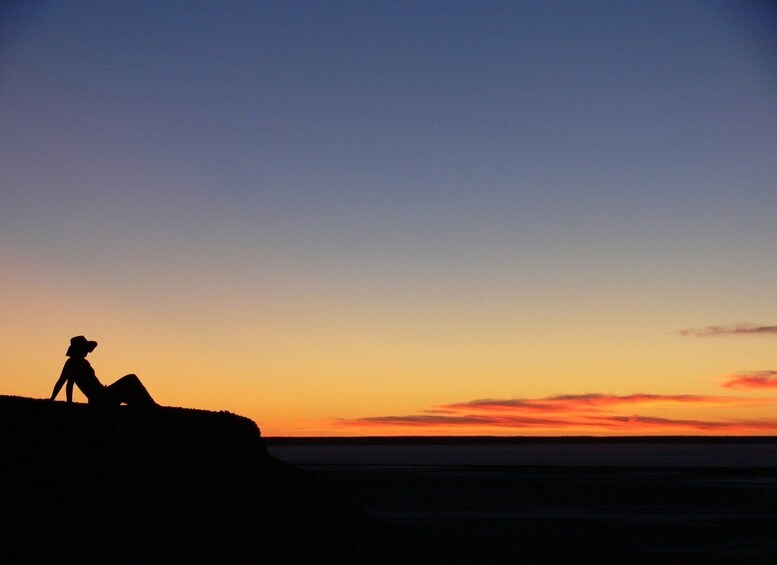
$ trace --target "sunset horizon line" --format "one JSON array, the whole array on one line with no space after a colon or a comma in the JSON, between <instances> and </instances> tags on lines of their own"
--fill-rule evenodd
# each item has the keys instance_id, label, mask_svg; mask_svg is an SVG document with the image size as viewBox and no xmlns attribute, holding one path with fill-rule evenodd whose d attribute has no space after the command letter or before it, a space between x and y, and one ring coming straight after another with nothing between
<instances>
[{"instance_id":1,"label":"sunset horizon line","mask_svg":"<svg viewBox=\"0 0 777 565\"><path fill-rule=\"evenodd\" d=\"M664 435L657 434L627 435L498 435L489 434L469 435L454 434L436 435L413 435L402 434L398 435L366 435L322 436L292 435L262 436L263 440L271 444L319 443L324 444L368 444L431 443L440 444L475 443L565 443L569 442L580 443L753 443L777 443L777 435L754 434L750 435L710 435L696 434L680 435L676 434Z\"/></svg>"}]
</instances>

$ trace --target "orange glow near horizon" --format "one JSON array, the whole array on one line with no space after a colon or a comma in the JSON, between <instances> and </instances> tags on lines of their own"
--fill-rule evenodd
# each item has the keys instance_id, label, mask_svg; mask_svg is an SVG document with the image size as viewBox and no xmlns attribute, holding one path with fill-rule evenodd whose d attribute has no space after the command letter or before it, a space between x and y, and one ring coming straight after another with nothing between
<instances>
[{"instance_id":1,"label":"orange glow near horizon","mask_svg":"<svg viewBox=\"0 0 777 565\"><path fill-rule=\"evenodd\" d=\"M414 415L370 417L335 421L335 426L354 431L359 435L554 435L564 436L585 435L604 436L682 435L777 435L777 418L745 419L718 419L663 416L652 415L651 408L658 406L682 405L686 415L696 407L728 408L761 406L774 408L775 399L715 396L637 394L622 396L587 394L583 395L566 395L540 399L483 400L439 406ZM630 411L624 411L621 407L630 407Z\"/></svg>"},{"instance_id":2,"label":"orange glow near horizon","mask_svg":"<svg viewBox=\"0 0 777 565\"><path fill-rule=\"evenodd\" d=\"M2 337L5 343L16 344L3 353L2 394L47 398L62 367L69 337L82 334L101 343L89 359L105 385L128 373L136 373L160 404L236 413L255 420L265 436L437 435L535 435L540 436L613 435L777 435L777 370L736 371L721 379L721 367L741 367L743 357L750 366L768 367L772 356L772 340L756 337L732 337L733 348L712 344L721 338L660 332L663 322L654 320L647 330L608 332L586 327L564 330L502 325L450 325L442 305L424 311L427 320L409 310L401 314L368 301L349 310L334 293L335 304L311 301L308 313L261 311L261 304L217 311L212 305L192 313L182 310L175 316L160 316L142 308L138 298L114 295L51 277L16 258L0 276L1 288L25 291L0 295L3 311L14 324ZM149 298L145 308L169 308L163 295ZM614 391L618 394L586 393L585 389ZM575 375L576 392L568 375ZM518 355L514 343L523 345Z\"/></svg>"}]
</instances>

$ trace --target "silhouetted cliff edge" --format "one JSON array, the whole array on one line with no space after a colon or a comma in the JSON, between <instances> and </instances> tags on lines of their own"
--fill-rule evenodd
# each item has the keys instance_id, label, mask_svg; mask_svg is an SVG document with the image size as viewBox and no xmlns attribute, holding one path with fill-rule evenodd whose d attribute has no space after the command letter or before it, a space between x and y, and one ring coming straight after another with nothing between
<instances>
[{"instance_id":1,"label":"silhouetted cliff edge","mask_svg":"<svg viewBox=\"0 0 777 565\"><path fill-rule=\"evenodd\" d=\"M2 489L0 493L0 562L163 562L184 561L232 563L392 563L412 561L408 547L383 526L342 501L308 475L269 456L254 422L228 413L165 407L151 412L133 412L126 409L98 410L83 404L0 396L0 452L2 456Z\"/></svg>"}]
</instances>

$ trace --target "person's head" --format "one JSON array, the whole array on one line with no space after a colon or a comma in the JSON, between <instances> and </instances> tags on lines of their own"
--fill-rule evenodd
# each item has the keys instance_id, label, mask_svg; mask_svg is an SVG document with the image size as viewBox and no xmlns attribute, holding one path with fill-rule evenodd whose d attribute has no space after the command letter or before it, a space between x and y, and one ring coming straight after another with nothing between
<instances>
[{"instance_id":1,"label":"person's head","mask_svg":"<svg viewBox=\"0 0 777 565\"><path fill-rule=\"evenodd\" d=\"M70 345L66 353L66 356L73 357L84 357L95 349L97 345L97 341L89 341L83 336L76 336L70 339Z\"/></svg>"}]
</instances>

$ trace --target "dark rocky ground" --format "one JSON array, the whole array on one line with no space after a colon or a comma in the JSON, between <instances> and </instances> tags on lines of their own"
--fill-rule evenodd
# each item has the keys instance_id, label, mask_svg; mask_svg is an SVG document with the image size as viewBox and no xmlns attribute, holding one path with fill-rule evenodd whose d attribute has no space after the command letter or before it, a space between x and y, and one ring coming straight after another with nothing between
<instances>
[{"instance_id":1,"label":"dark rocky ground","mask_svg":"<svg viewBox=\"0 0 777 565\"><path fill-rule=\"evenodd\" d=\"M135 563L141 562L286 563L412 563L420 560L415 550L398 533L343 500L312 475L285 464L269 456L254 422L231 414L165 407L151 412L134 412L127 409L96 410L88 405L0 396L0 452L2 459L0 502L0 562Z\"/></svg>"},{"instance_id":2,"label":"dark rocky ground","mask_svg":"<svg viewBox=\"0 0 777 565\"><path fill-rule=\"evenodd\" d=\"M301 470L269 456L254 422L231 414L172 408L139 413L125 409L101 411L85 405L0 396L0 563L164 563L184 561L202 563L461 563L777 563L777 468L546 467L514 466L312 466Z\"/></svg>"},{"instance_id":3,"label":"dark rocky ground","mask_svg":"<svg viewBox=\"0 0 777 565\"><path fill-rule=\"evenodd\" d=\"M491 564L648 563L777 564L777 468L711 468L468 466L408 466L404 467L320 465L308 469L355 504L396 529L443 564L487 563Z\"/></svg>"}]
</instances>

